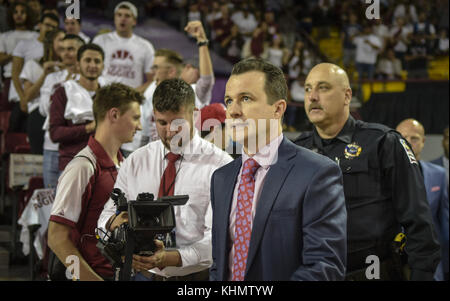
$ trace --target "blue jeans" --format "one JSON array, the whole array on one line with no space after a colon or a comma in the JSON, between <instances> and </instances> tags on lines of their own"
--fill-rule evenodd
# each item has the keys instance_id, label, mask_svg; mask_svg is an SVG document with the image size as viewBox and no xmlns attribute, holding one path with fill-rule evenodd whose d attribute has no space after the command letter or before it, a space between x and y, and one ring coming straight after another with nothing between
<instances>
[{"instance_id":1,"label":"blue jeans","mask_svg":"<svg viewBox=\"0 0 450 301\"><path fill-rule=\"evenodd\" d=\"M56 188L58 180L60 174L58 166L59 160L59 152L57 151L53 151L43 149L43 179L45 188Z\"/></svg>"},{"instance_id":2,"label":"blue jeans","mask_svg":"<svg viewBox=\"0 0 450 301\"><path fill-rule=\"evenodd\" d=\"M360 81L363 77L364 79L364 73L367 73L367 79L372 80L374 77L375 68L375 64L357 63L356 64L356 68L359 75L359 77Z\"/></svg>"}]
</instances>

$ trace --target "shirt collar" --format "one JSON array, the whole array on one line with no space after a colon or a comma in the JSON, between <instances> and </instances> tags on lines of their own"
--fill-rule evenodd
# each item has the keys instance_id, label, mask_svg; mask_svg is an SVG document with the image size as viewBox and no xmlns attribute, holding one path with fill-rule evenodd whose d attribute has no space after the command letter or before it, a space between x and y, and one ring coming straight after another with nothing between
<instances>
[{"instance_id":1,"label":"shirt collar","mask_svg":"<svg viewBox=\"0 0 450 301\"><path fill-rule=\"evenodd\" d=\"M96 156L96 159L100 166L104 168L109 168L116 167L115 163L113 161L106 152L101 144L95 139L93 135L91 135L88 142L88 145ZM120 151L118 151L118 161L122 163L123 159L122 155Z\"/></svg>"},{"instance_id":2,"label":"shirt collar","mask_svg":"<svg viewBox=\"0 0 450 301\"><path fill-rule=\"evenodd\" d=\"M198 154L202 154L206 152L205 151L202 147L201 139L202 139L199 135L198 131L194 128L193 136L192 138L183 149L182 153L180 153L184 160L190 160L194 156ZM164 158L166 158L167 153L171 152L164 145Z\"/></svg>"},{"instance_id":3,"label":"shirt collar","mask_svg":"<svg viewBox=\"0 0 450 301\"><path fill-rule=\"evenodd\" d=\"M344 126L336 137L332 139L337 139L347 144L353 143L352 142L353 136L356 124L356 122L354 118L350 115ZM313 133L313 137L314 145L320 148L323 148L322 139L318 133L315 127L314 126Z\"/></svg>"},{"instance_id":4,"label":"shirt collar","mask_svg":"<svg viewBox=\"0 0 450 301\"><path fill-rule=\"evenodd\" d=\"M284 137L283 133L276 138L262 148L252 157L262 168L267 169L273 164L274 164L278 157L278 150L280 145ZM251 157L246 154L244 150L242 150L242 164Z\"/></svg>"}]
</instances>

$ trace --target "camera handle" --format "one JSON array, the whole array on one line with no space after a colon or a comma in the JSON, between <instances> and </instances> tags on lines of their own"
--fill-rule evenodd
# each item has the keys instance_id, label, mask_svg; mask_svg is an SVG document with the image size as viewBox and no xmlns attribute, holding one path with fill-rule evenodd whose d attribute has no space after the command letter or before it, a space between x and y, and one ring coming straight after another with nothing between
<instances>
[{"instance_id":1,"label":"camera handle","mask_svg":"<svg viewBox=\"0 0 450 301\"><path fill-rule=\"evenodd\" d=\"M127 238L126 240L127 242L125 250L125 257L124 262L122 268L120 272L119 281L130 281L131 277L131 273L133 256L135 245L135 236L133 232L130 228L128 228L126 234Z\"/></svg>"}]
</instances>

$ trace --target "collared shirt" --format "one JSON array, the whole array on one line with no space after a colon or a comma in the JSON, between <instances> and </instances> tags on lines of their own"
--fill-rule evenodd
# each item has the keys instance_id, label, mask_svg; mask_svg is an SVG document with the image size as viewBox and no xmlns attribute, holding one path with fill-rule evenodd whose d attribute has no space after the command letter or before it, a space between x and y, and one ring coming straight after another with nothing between
<instances>
[{"instance_id":1,"label":"collared shirt","mask_svg":"<svg viewBox=\"0 0 450 301\"><path fill-rule=\"evenodd\" d=\"M95 234L96 223L103 207L112 191L117 174L117 167L98 141L91 136L87 146L76 155L90 158L91 162L88 159L81 157L74 158L67 166L59 179L55 198L51 212L50 221L63 224L77 230L77 234L72 233L71 238L76 247L80 250L84 258L93 269L98 273L104 276L113 276L112 268L108 260L102 256L99 250L96 246L97 241ZM118 156L119 162L123 160L119 151Z\"/></svg>"},{"instance_id":2,"label":"collared shirt","mask_svg":"<svg viewBox=\"0 0 450 301\"><path fill-rule=\"evenodd\" d=\"M335 161L341 168L344 180L344 189L348 218L348 257L347 272L366 267L365 258L369 255L376 255L382 260L390 256L390 247L393 239L403 226L408 238L406 245L406 251L408 255L408 263L417 276L424 270L427 274L423 279L431 279L439 257L439 250L424 186L424 181L417 161L410 147L399 133L383 125L356 121L350 116L339 134L334 139L322 139L316 131L304 133L295 141L298 145L305 147L324 155Z\"/></svg>"},{"instance_id":3,"label":"collared shirt","mask_svg":"<svg viewBox=\"0 0 450 301\"><path fill-rule=\"evenodd\" d=\"M150 271L165 277L175 276L183 276L209 268L212 263L212 246L211 239L212 213L210 201L210 187L212 174L218 168L232 161L231 157L226 153L200 137L196 133L187 146L183 155L175 164L176 172L174 195L189 195L189 200L184 206L174 206L176 225L176 240L182 261L182 267L167 267L162 270L156 268ZM150 143L132 153L121 167L115 187L121 189L127 200L136 200L138 194L148 192L157 197L161 179L168 162L166 158L168 151L160 140ZM106 231L105 225L111 216L115 214L116 208L111 198L106 204L98 221L98 227Z\"/></svg>"},{"instance_id":4,"label":"collared shirt","mask_svg":"<svg viewBox=\"0 0 450 301\"><path fill-rule=\"evenodd\" d=\"M271 166L276 162L278 154L278 149L283 139L283 134L282 134L262 148L258 153L251 157L261 166L255 173L255 184L254 195L252 203L252 222L255 215L257 206L264 184L265 178ZM237 205L237 201L239 185L242 173L242 169L245 161L250 158L243 150L242 152L242 163L241 167L234 190L232 204L231 206L229 228L231 250L229 258L229 266L230 276L229 280L231 280L233 273L234 244L235 226ZM253 222L250 226L253 227Z\"/></svg>"}]
</instances>

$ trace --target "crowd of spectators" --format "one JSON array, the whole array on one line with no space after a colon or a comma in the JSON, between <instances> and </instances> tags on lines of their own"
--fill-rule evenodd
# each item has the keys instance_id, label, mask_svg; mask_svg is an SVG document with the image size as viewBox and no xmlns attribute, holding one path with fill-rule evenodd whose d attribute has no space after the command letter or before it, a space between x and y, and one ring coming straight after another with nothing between
<instances>
[{"instance_id":1,"label":"crowd of spectators","mask_svg":"<svg viewBox=\"0 0 450 301\"><path fill-rule=\"evenodd\" d=\"M379 19L369 20L366 15L370 13L372 4L361 1L337 1L333 0L295 1L288 0L282 1L249 1L227 0L216 1L204 0L193 1L183 0L165 1L146 1L146 11L149 16L163 19L180 29L187 21L202 20L207 26L207 31L215 51L233 63L250 56L266 58L290 75L295 62L304 68L300 71L304 73L311 64L323 58L317 46L320 39L328 38L333 30L338 32L342 40L342 58L337 60L347 69L355 68L361 78L393 79L402 78L402 71L407 71L408 78L428 78L427 69L431 59L441 56L447 56L449 51L448 28L448 1L436 0L432 1L416 0L380 0ZM304 44L304 54L299 58L295 48L300 44Z\"/></svg>"},{"instance_id":2,"label":"crowd of spectators","mask_svg":"<svg viewBox=\"0 0 450 301\"><path fill-rule=\"evenodd\" d=\"M335 62L341 65L351 74L356 70L360 79L380 80L428 78L429 61L437 57L448 56L449 50L448 27L448 1L436 0L431 1L419 0L380 0L379 19L369 20L366 15L370 12L371 6L364 1L349 1L322 0L310 1L275 0L257 1L221 0L217 1L205 0L190 1L185 0L164 1L163 0L144 1L147 16L160 18L176 28L182 29L186 22L194 20L201 20L205 27L213 49L233 64L244 58L253 57L261 57L282 68L289 80L290 90L299 95L291 95L291 101L302 102L302 93L298 94L299 79L303 78L313 65L324 60L330 60L319 49L319 40L331 37L332 31L337 32L342 42L342 56ZM294 109L288 113L287 124L289 129L294 130L293 124L289 123L289 115L296 114Z\"/></svg>"},{"instance_id":3,"label":"crowd of spectators","mask_svg":"<svg viewBox=\"0 0 450 301\"><path fill-rule=\"evenodd\" d=\"M321 61L330 60L318 47L320 40L332 37L336 32L342 43L342 56L335 61L351 74L356 70L360 79L375 79L386 80L412 78L428 78L429 63L433 58L447 56L449 52L448 25L448 0L384 0L373 2L379 4L379 19L368 20L367 15L373 7L364 0L358 1L345 0L341 1L331 0L300 1L286 0L245 1L237 0L153 0L149 1L133 0L140 12L140 18L157 18L182 31L187 22L197 20L201 21L205 28L212 50L234 64L242 59L250 57L261 57L281 68L285 73L293 90L292 84L298 83L298 79L304 77L313 65ZM117 1L81 1L83 7L92 7L99 11L105 11ZM291 97L291 101L300 101L301 97ZM58 1L42 1L51 3Z\"/></svg>"}]
</instances>

